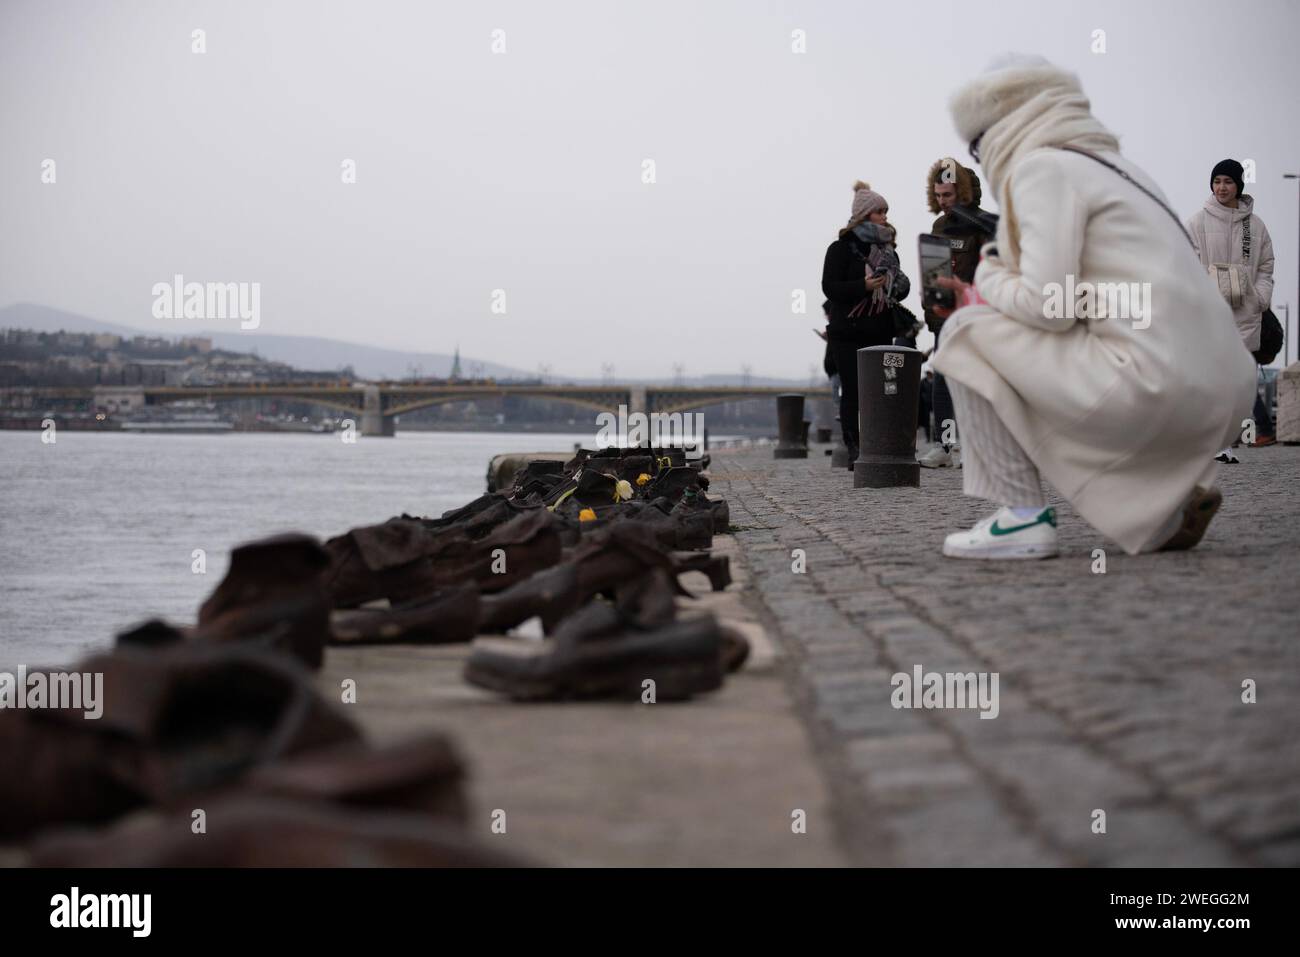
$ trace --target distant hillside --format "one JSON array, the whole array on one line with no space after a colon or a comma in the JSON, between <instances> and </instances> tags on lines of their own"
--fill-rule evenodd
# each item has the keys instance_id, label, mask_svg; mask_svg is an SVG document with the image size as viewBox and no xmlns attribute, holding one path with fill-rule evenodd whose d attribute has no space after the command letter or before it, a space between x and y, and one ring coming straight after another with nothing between
<instances>
[{"instance_id":1,"label":"distant hillside","mask_svg":"<svg viewBox=\"0 0 1300 957\"><path fill-rule=\"evenodd\" d=\"M215 348L256 354L262 358L286 363L300 370L319 371L336 370L350 365L360 379L401 379L410 376L412 366L417 366L424 377L445 377L450 373L453 357L445 354L398 351L325 338L269 335L259 332L215 332L208 330L149 329L133 328L37 304L17 303L0 308L0 328L30 329L41 332L100 332L128 336L199 336L211 338ZM462 356L462 373L467 376L481 364L483 376L499 379L535 379L538 373ZM682 377L685 386L743 385L741 373L717 373ZM780 386L798 390L807 387L809 381L773 378L754 375L749 380L754 386ZM600 384L600 377L566 377L557 374L551 377L554 381L578 384ZM629 380L636 383L665 384L673 380L670 376ZM630 381L618 376L620 382Z\"/></svg>"},{"instance_id":2,"label":"distant hillside","mask_svg":"<svg viewBox=\"0 0 1300 957\"><path fill-rule=\"evenodd\" d=\"M255 353L262 358L287 363L299 369L315 371L334 370L350 365L359 377L370 379L399 379L411 375L411 366L419 366L423 376L444 377L450 373L453 360L451 355L385 349L325 338L269 335L257 332L216 332L208 330L146 329L128 327L53 308L27 303L18 303L0 308L0 328L20 328L38 331L101 332L129 336L197 336L211 338L215 348L238 352ZM535 377L536 373L482 361L482 375L499 379ZM462 372L467 376L480 360L462 355Z\"/></svg>"},{"instance_id":3,"label":"distant hillside","mask_svg":"<svg viewBox=\"0 0 1300 957\"><path fill-rule=\"evenodd\" d=\"M28 329L39 332L56 332L62 330L70 332L107 333L127 336L160 334L94 319L78 314L49 307L26 303L18 303L0 308L0 328Z\"/></svg>"}]
</instances>

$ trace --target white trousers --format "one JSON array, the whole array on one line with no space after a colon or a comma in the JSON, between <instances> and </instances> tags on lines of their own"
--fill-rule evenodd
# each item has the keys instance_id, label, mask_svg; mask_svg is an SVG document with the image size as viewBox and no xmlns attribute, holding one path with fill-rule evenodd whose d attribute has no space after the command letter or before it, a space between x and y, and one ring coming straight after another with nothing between
<instances>
[{"instance_id":1,"label":"white trousers","mask_svg":"<svg viewBox=\"0 0 1300 957\"><path fill-rule=\"evenodd\" d=\"M985 499L1004 506L1021 507L1041 507L1046 505L1037 468L1002 422L989 402L977 393L950 378L946 381L954 403L959 430L964 493L969 496Z\"/></svg>"}]
</instances>

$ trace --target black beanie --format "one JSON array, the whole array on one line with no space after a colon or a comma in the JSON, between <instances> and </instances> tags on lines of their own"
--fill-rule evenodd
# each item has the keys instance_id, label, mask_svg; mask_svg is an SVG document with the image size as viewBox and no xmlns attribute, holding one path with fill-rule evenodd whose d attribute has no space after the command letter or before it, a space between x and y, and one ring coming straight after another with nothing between
<instances>
[{"instance_id":1,"label":"black beanie","mask_svg":"<svg viewBox=\"0 0 1300 957\"><path fill-rule=\"evenodd\" d=\"M1237 187L1237 199L1244 194L1243 168L1240 163L1232 159L1224 159L1214 166L1211 175L1211 189L1214 179L1219 176L1228 176L1234 181Z\"/></svg>"}]
</instances>

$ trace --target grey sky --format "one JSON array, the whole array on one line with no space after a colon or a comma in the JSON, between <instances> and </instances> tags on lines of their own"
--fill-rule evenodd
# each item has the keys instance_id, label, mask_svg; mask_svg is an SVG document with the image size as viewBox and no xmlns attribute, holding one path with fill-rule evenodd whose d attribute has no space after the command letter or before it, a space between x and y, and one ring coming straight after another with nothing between
<instances>
[{"instance_id":1,"label":"grey sky","mask_svg":"<svg viewBox=\"0 0 1300 957\"><path fill-rule=\"evenodd\" d=\"M863 177L889 199L906 271L915 276L915 235L929 227L923 175L939 155L967 156L945 112L948 93L1000 51L1035 52L1080 73L1097 115L1121 136L1124 152L1156 177L1184 219L1205 200L1211 165L1228 155L1257 162L1256 209L1270 229L1277 258L1275 306L1296 299L1297 185L1280 177L1300 166L1300 130L1296 123L1298 3L1009 3L732 2L318 3L63 2L3 0L0 20L0 305L27 300L131 325L194 330L211 320L153 320L151 286L180 272L190 281L261 282L261 330L276 334L318 335L410 350L451 351L528 369L546 362L556 374L597 375L605 361L627 376L740 371L802 377L819 361L820 269L825 247L848 216L852 181ZM791 290L807 289L808 314L791 314ZM507 315L490 313L492 290L506 291ZM205 29L207 53L191 54L191 30ZM57 161L57 184L41 183L43 159ZM357 183L341 183L341 162L357 161ZM1107 53L1090 53L1094 29L1105 29ZM807 53L791 53L794 29L806 30ZM655 160L657 183L642 183L642 160ZM492 53L492 30L505 30L506 53Z\"/></svg>"}]
</instances>

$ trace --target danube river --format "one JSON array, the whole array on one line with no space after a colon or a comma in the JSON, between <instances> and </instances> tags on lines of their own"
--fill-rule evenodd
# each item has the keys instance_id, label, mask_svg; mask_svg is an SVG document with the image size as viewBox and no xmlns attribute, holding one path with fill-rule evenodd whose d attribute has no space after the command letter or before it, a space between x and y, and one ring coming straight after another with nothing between
<instances>
[{"instance_id":1,"label":"danube river","mask_svg":"<svg viewBox=\"0 0 1300 957\"><path fill-rule=\"evenodd\" d=\"M225 574L231 546L279 532L300 531L324 538L401 514L436 516L483 493L488 460L498 452L565 451L593 436L545 434L405 432L393 438L364 438L348 445L337 434L246 433L167 436L63 431L52 444L43 444L38 431L0 431L0 668L69 664L86 651L109 646L116 632L152 616L192 624L199 605ZM193 572L196 549L206 554L206 574Z\"/></svg>"}]
</instances>

